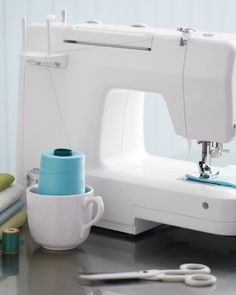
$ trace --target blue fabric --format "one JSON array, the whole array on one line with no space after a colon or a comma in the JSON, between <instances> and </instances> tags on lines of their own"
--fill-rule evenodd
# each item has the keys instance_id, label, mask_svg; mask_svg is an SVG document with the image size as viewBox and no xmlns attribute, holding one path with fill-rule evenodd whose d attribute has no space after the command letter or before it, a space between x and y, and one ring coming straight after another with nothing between
<instances>
[{"instance_id":1,"label":"blue fabric","mask_svg":"<svg viewBox=\"0 0 236 295\"><path fill-rule=\"evenodd\" d=\"M2 224L13 215L24 206L24 203L21 199L19 200L14 203L9 207L0 213L0 224Z\"/></svg>"},{"instance_id":2,"label":"blue fabric","mask_svg":"<svg viewBox=\"0 0 236 295\"><path fill-rule=\"evenodd\" d=\"M195 181L199 182L206 183L214 184L229 187L236 188L236 166L232 165L222 168L219 169L220 173L219 175L214 178L207 179L201 178L199 178L199 173L195 173L187 174L185 176L187 180Z\"/></svg>"}]
</instances>

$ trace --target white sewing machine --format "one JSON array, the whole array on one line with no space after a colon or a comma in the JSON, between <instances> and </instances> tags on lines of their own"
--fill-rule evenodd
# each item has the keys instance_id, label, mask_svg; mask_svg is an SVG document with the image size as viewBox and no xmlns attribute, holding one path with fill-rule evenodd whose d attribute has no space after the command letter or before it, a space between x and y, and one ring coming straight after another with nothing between
<instances>
[{"instance_id":1,"label":"white sewing machine","mask_svg":"<svg viewBox=\"0 0 236 295\"><path fill-rule=\"evenodd\" d=\"M93 21L71 26L66 24L64 14L62 22L56 22L52 16L48 17L46 24L37 24L27 25L23 19L23 44L20 56L20 87L17 179L23 183L27 174L32 168L39 167L40 155L42 151L59 147L68 147L81 150L86 153L86 182L95 188L95 192L103 197L105 204L105 214L99 226L132 234L136 234L162 223L223 235L236 235L236 189L185 181L183 177L186 173L197 170L196 164L173 159L151 156L145 152L143 130L143 104L145 91L158 92L164 96L176 133L181 136L202 142L202 158L199 163L200 177L213 177L208 158L221 155L223 143L229 142L235 134L236 112L235 58L236 54L236 36L228 34L206 33L189 29L167 29L149 28L142 25L130 26L105 25L97 21Z\"/></svg>"}]
</instances>

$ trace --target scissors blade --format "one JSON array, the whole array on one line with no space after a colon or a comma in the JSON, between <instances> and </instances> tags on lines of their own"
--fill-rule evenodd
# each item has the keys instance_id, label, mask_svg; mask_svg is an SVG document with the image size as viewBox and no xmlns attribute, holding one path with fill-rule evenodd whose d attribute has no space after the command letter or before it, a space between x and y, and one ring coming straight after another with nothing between
<instances>
[{"instance_id":1,"label":"scissors blade","mask_svg":"<svg viewBox=\"0 0 236 295\"><path fill-rule=\"evenodd\" d=\"M108 273L88 274L79 274L78 277L79 279L84 280L94 281L105 280L118 280L137 279L143 279L147 277L151 277L155 275L160 272L157 270L140 270L142 271L132 272L128 272L112 273Z\"/></svg>"}]
</instances>

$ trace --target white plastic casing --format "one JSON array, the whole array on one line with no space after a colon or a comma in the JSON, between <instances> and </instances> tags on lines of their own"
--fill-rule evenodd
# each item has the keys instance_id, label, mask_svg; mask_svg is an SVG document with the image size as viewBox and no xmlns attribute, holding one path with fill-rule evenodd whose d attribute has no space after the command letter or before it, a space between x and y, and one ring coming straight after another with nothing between
<instances>
[{"instance_id":1,"label":"white plastic casing","mask_svg":"<svg viewBox=\"0 0 236 295\"><path fill-rule=\"evenodd\" d=\"M39 166L41 151L61 147L68 147L81 150L86 153L86 182L94 187L96 194L102 195L105 205L105 214L99 226L134 234L154 226L159 222L224 235L236 235L236 193L234 189L180 180L185 174L196 170L197 166L192 163L151 156L146 153L144 145L143 128L143 100L145 91L158 92L165 98L176 133L184 137L209 141L228 142L233 138L235 131L235 36L223 34L205 34L201 32L192 33L188 38L186 45L181 46L182 33L175 30L113 26L98 24L83 24L75 26L52 23L50 30L51 37L50 56L47 52L47 32L46 25L38 24L27 26L27 41L21 53L20 64L20 85L17 172L19 181L23 183L28 170Z\"/></svg>"}]
</instances>

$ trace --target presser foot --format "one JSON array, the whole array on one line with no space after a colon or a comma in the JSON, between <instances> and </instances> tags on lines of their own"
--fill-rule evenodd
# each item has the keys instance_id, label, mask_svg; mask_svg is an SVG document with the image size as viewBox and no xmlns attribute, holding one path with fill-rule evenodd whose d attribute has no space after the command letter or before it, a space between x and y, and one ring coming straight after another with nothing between
<instances>
[{"instance_id":1,"label":"presser foot","mask_svg":"<svg viewBox=\"0 0 236 295\"><path fill-rule=\"evenodd\" d=\"M199 161L199 165L198 163L200 175L199 178L207 179L211 178L209 179L216 178L219 174L220 172L218 171L215 173L212 172L211 167L206 164L205 162L201 161Z\"/></svg>"},{"instance_id":2,"label":"presser foot","mask_svg":"<svg viewBox=\"0 0 236 295\"><path fill-rule=\"evenodd\" d=\"M211 167L211 162L212 158L220 158L218 157L222 156L223 148L223 144L218 142L204 141L199 141L198 143L202 145L202 157L200 161L198 162L198 166L200 175L199 178L205 179L209 179L216 178L219 174L220 172L218 171L215 173L212 172Z\"/></svg>"}]
</instances>

